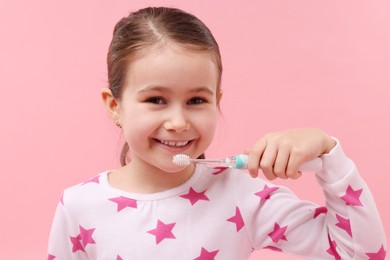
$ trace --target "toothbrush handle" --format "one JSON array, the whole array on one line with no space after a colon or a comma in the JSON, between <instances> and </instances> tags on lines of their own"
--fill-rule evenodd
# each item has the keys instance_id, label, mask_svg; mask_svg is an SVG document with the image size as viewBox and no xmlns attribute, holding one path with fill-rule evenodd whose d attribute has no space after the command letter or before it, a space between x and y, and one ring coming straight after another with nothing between
<instances>
[{"instance_id":1,"label":"toothbrush handle","mask_svg":"<svg viewBox=\"0 0 390 260\"><path fill-rule=\"evenodd\" d=\"M300 171L304 172L311 171L315 171L313 172L320 171L322 168L322 159L318 157L314 159L306 162L301 165L300 170ZM235 163L234 168L241 169L247 169L248 165L248 156L243 154L241 154L236 156L235 157Z\"/></svg>"},{"instance_id":2,"label":"toothbrush handle","mask_svg":"<svg viewBox=\"0 0 390 260\"><path fill-rule=\"evenodd\" d=\"M317 172L321 170L322 170L322 159L320 157L316 157L318 158L313 159L302 164L300 168L300 171L305 172L310 171Z\"/></svg>"}]
</instances>

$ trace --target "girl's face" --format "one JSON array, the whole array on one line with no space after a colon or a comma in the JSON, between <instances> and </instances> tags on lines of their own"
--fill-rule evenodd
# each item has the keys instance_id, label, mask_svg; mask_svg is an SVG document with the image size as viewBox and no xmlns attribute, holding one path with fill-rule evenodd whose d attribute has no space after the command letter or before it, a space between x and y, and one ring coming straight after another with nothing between
<instances>
[{"instance_id":1,"label":"girl's face","mask_svg":"<svg viewBox=\"0 0 390 260\"><path fill-rule=\"evenodd\" d=\"M154 49L132 61L126 76L126 84L119 105L119 121L123 127L124 136L130 148L132 162L138 165L153 166L165 172L178 172L184 167L175 166L172 162L173 155L183 153L195 158L202 154L211 143L215 131L218 112L218 102L220 95L217 91L218 74L216 65L210 52L190 51L178 45L171 44L162 49Z\"/></svg>"}]
</instances>

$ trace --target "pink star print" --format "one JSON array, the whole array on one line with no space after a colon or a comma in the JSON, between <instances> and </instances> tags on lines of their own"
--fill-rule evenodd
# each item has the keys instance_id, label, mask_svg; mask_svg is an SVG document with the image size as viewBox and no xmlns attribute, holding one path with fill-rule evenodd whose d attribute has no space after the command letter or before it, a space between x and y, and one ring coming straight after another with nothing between
<instances>
[{"instance_id":1,"label":"pink star print","mask_svg":"<svg viewBox=\"0 0 390 260\"><path fill-rule=\"evenodd\" d=\"M274 229L271 233L267 234L269 235L273 242L277 243L280 241L278 240L283 240L287 241L287 240L284 234L285 233L288 226L281 227L276 223L275 222Z\"/></svg>"},{"instance_id":2,"label":"pink star print","mask_svg":"<svg viewBox=\"0 0 390 260\"><path fill-rule=\"evenodd\" d=\"M71 240L73 246L72 248L72 252L75 252L79 250L84 251L85 251L84 248L89 244L95 244L95 242L92 237L92 233L94 232L95 228L90 229L86 229L79 225L80 233L78 236L74 237L70 236L70 240Z\"/></svg>"},{"instance_id":3,"label":"pink star print","mask_svg":"<svg viewBox=\"0 0 390 260\"><path fill-rule=\"evenodd\" d=\"M204 200L209 201L209 199L204 193L207 191L205 190L202 192L197 193L194 189L190 188L189 193L187 194L181 195L180 197L187 199L190 201L191 205L193 205L200 200Z\"/></svg>"},{"instance_id":4,"label":"pink star print","mask_svg":"<svg viewBox=\"0 0 390 260\"><path fill-rule=\"evenodd\" d=\"M54 260L56 257L53 255L49 254L47 260Z\"/></svg>"},{"instance_id":5,"label":"pink star print","mask_svg":"<svg viewBox=\"0 0 390 260\"><path fill-rule=\"evenodd\" d=\"M92 178L91 178L83 183L81 184L84 185L90 183L95 183L99 184L100 183L99 179L100 175L98 175L96 176Z\"/></svg>"},{"instance_id":6,"label":"pink star print","mask_svg":"<svg viewBox=\"0 0 390 260\"><path fill-rule=\"evenodd\" d=\"M385 249L384 251L384 246L382 245L378 252L374 253L366 253L366 254L369 258L370 260L385 259L386 253Z\"/></svg>"},{"instance_id":7,"label":"pink star print","mask_svg":"<svg viewBox=\"0 0 390 260\"><path fill-rule=\"evenodd\" d=\"M200 256L194 259L195 260L214 260L215 257L219 251L220 250L217 250L210 252L206 250L206 249L202 247Z\"/></svg>"},{"instance_id":8,"label":"pink star print","mask_svg":"<svg viewBox=\"0 0 390 260\"><path fill-rule=\"evenodd\" d=\"M220 166L212 168L218 170L214 172L213 171L213 175L217 175L223 172L229 168L224 166L223 166Z\"/></svg>"},{"instance_id":9,"label":"pink star print","mask_svg":"<svg viewBox=\"0 0 390 260\"><path fill-rule=\"evenodd\" d=\"M228 221L236 224L236 228L237 232L241 230L241 229L244 225L244 222L241 215L240 211L238 207L236 207L236 212L235 216L232 217L226 220Z\"/></svg>"},{"instance_id":10,"label":"pink star print","mask_svg":"<svg viewBox=\"0 0 390 260\"><path fill-rule=\"evenodd\" d=\"M328 239L330 246L330 247L327 251L330 255L334 256L335 260L341 260L341 258L336 249L337 245L335 241L331 241L331 239L329 235L328 234Z\"/></svg>"},{"instance_id":11,"label":"pink star print","mask_svg":"<svg viewBox=\"0 0 390 260\"><path fill-rule=\"evenodd\" d=\"M270 194L279 189L278 187L271 187L271 188L266 185L265 184L263 190L256 193L255 194L255 195L260 197L260 203L262 203L267 200L270 199Z\"/></svg>"},{"instance_id":12,"label":"pink star print","mask_svg":"<svg viewBox=\"0 0 390 260\"><path fill-rule=\"evenodd\" d=\"M80 250L84 252L85 252L83 245L81 243L80 239L80 235L79 235L75 237L70 236L70 238L72 245L72 252L76 252L76 251Z\"/></svg>"},{"instance_id":13,"label":"pink star print","mask_svg":"<svg viewBox=\"0 0 390 260\"><path fill-rule=\"evenodd\" d=\"M153 235L155 235L156 239L156 244L159 244L163 239L168 238L175 239L175 237L172 232L172 230L176 223L164 224L162 221L158 220L156 228L149 231L147 232Z\"/></svg>"},{"instance_id":14,"label":"pink star print","mask_svg":"<svg viewBox=\"0 0 390 260\"><path fill-rule=\"evenodd\" d=\"M350 185L349 185L346 191L346 193L345 195L341 197L346 203L346 205L359 206L363 206L359 198L361 194L363 189L355 190L354 191Z\"/></svg>"},{"instance_id":15,"label":"pink star print","mask_svg":"<svg viewBox=\"0 0 390 260\"><path fill-rule=\"evenodd\" d=\"M80 224L79 226L80 232L80 236L83 246L85 247L89 244L95 244L95 242L92 237L92 235L95 230L95 228L89 229L84 229Z\"/></svg>"},{"instance_id":16,"label":"pink star print","mask_svg":"<svg viewBox=\"0 0 390 260\"><path fill-rule=\"evenodd\" d=\"M283 252L282 249L272 246L266 246L268 247L264 247L264 249L268 249L278 252Z\"/></svg>"},{"instance_id":17,"label":"pink star print","mask_svg":"<svg viewBox=\"0 0 390 260\"><path fill-rule=\"evenodd\" d=\"M117 255L117 256L116 260L124 260L120 257L122 256Z\"/></svg>"},{"instance_id":18,"label":"pink star print","mask_svg":"<svg viewBox=\"0 0 390 260\"><path fill-rule=\"evenodd\" d=\"M118 204L117 207L117 212L118 212L127 207L136 208L137 208L137 201L133 199L128 198L121 196L120 197L112 198L108 199Z\"/></svg>"},{"instance_id":19,"label":"pink star print","mask_svg":"<svg viewBox=\"0 0 390 260\"><path fill-rule=\"evenodd\" d=\"M336 217L339 222L335 225L337 226L344 230L352 237L351 227L350 224L350 220L348 219L346 219L336 214Z\"/></svg>"},{"instance_id":20,"label":"pink star print","mask_svg":"<svg viewBox=\"0 0 390 260\"><path fill-rule=\"evenodd\" d=\"M322 214L326 214L328 210L327 209L326 207L319 207L315 209L315 212L313 218L315 218L319 215Z\"/></svg>"}]
</instances>

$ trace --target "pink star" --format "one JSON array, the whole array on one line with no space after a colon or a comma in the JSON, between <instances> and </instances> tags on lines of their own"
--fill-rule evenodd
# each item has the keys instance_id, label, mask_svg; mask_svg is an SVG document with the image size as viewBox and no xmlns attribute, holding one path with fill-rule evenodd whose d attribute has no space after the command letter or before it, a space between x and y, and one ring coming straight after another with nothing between
<instances>
[{"instance_id":1,"label":"pink star","mask_svg":"<svg viewBox=\"0 0 390 260\"><path fill-rule=\"evenodd\" d=\"M121 196L120 197L112 198L108 199L118 204L117 207L117 212L118 212L127 207L136 208L137 208L137 201L133 199L128 198Z\"/></svg>"},{"instance_id":2,"label":"pink star","mask_svg":"<svg viewBox=\"0 0 390 260\"><path fill-rule=\"evenodd\" d=\"M94 177L89 179L89 180L86 181L81 184L84 185L90 183L95 183L99 184L101 182L99 181L100 175L98 175Z\"/></svg>"},{"instance_id":3,"label":"pink star","mask_svg":"<svg viewBox=\"0 0 390 260\"><path fill-rule=\"evenodd\" d=\"M328 210L327 209L326 207L319 207L315 209L315 212L313 218L315 218L319 215L322 214L326 214Z\"/></svg>"},{"instance_id":4,"label":"pink star","mask_svg":"<svg viewBox=\"0 0 390 260\"><path fill-rule=\"evenodd\" d=\"M241 215L240 211L238 207L236 207L236 212L235 216L232 217L226 220L228 221L236 224L236 228L237 232L241 230L241 229L244 225L244 222Z\"/></svg>"},{"instance_id":5,"label":"pink star","mask_svg":"<svg viewBox=\"0 0 390 260\"><path fill-rule=\"evenodd\" d=\"M344 230L352 237L351 227L350 224L350 220L348 219L346 219L336 214L336 217L339 222L335 225L337 226Z\"/></svg>"},{"instance_id":6,"label":"pink star","mask_svg":"<svg viewBox=\"0 0 390 260\"><path fill-rule=\"evenodd\" d=\"M48 254L48 256L47 260L54 260L56 257L54 255Z\"/></svg>"},{"instance_id":7,"label":"pink star","mask_svg":"<svg viewBox=\"0 0 390 260\"><path fill-rule=\"evenodd\" d=\"M85 247L89 244L95 244L95 242L92 237L92 235L95 230L95 228L89 229L85 229L80 225L79 224L80 234L80 238L84 247Z\"/></svg>"},{"instance_id":8,"label":"pink star","mask_svg":"<svg viewBox=\"0 0 390 260\"><path fill-rule=\"evenodd\" d=\"M285 233L288 226L281 227L276 223L275 222L274 229L271 233L267 234L269 235L273 242L277 243L280 241L278 240L283 240L287 241L287 240L284 234Z\"/></svg>"},{"instance_id":9,"label":"pink star","mask_svg":"<svg viewBox=\"0 0 390 260\"><path fill-rule=\"evenodd\" d=\"M384 251L384 246L382 245L379 250L378 252L374 253L366 253L366 254L369 258L369 260L385 259L386 253L385 249Z\"/></svg>"},{"instance_id":10,"label":"pink star","mask_svg":"<svg viewBox=\"0 0 390 260\"><path fill-rule=\"evenodd\" d=\"M278 187L271 187L271 188L266 185L265 184L263 190L256 193L255 194L255 195L260 197L260 203L261 203L269 199L270 199L270 194L279 189Z\"/></svg>"},{"instance_id":11,"label":"pink star","mask_svg":"<svg viewBox=\"0 0 390 260\"><path fill-rule=\"evenodd\" d=\"M282 249L272 246L266 246L268 247L264 247L264 249L268 249L278 252L283 252Z\"/></svg>"},{"instance_id":12,"label":"pink star","mask_svg":"<svg viewBox=\"0 0 390 260\"><path fill-rule=\"evenodd\" d=\"M335 241L331 241L331 239L329 235L328 234L328 239L330 246L330 248L326 251L336 259L334 260L341 260L341 258L336 249L337 245Z\"/></svg>"},{"instance_id":13,"label":"pink star","mask_svg":"<svg viewBox=\"0 0 390 260\"><path fill-rule=\"evenodd\" d=\"M162 240L166 238L170 238L175 239L175 237L172 232L172 230L176 223L166 224L165 225L162 221L158 220L156 228L149 231L147 232L149 233L156 236L156 244L159 244Z\"/></svg>"},{"instance_id":14,"label":"pink star","mask_svg":"<svg viewBox=\"0 0 390 260\"><path fill-rule=\"evenodd\" d=\"M229 168L230 167L221 166L216 167L212 168L218 170L215 172L213 172L213 175L217 175L223 172Z\"/></svg>"},{"instance_id":15,"label":"pink star","mask_svg":"<svg viewBox=\"0 0 390 260\"><path fill-rule=\"evenodd\" d=\"M117 255L117 256L116 260L124 260L120 257L122 256Z\"/></svg>"},{"instance_id":16,"label":"pink star","mask_svg":"<svg viewBox=\"0 0 390 260\"><path fill-rule=\"evenodd\" d=\"M207 191L205 190L202 192L197 192L191 187L188 194L181 195L180 197L187 199L191 202L191 205L193 205L200 200L204 200L209 201L209 199L204 193Z\"/></svg>"},{"instance_id":17,"label":"pink star","mask_svg":"<svg viewBox=\"0 0 390 260\"><path fill-rule=\"evenodd\" d=\"M219 251L220 250L217 250L210 252L206 250L206 249L202 247L200 256L194 259L195 260L214 260L215 257Z\"/></svg>"},{"instance_id":18,"label":"pink star","mask_svg":"<svg viewBox=\"0 0 390 260\"><path fill-rule=\"evenodd\" d=\"M346 205L359 206L363 206L359 198L363 190L364 189L355 190L354 191L350 185L349 185L346 191L346 193L345 195L341 197L346 203Z\"/></svg>"},{"instance_id":19,"label":"pink star","mask_svg":"<svg viewBox=\"0 0 390 260\"><path fill-rule=\"evenodd\" d=\"M81 243L80 239L80 235L79 235L75 237L70 236L70 239L73 246L72 247L72 252L76 252L76 251L80 250L84 252L85 252L83 245Z\"/></svg>"}]
</instances>

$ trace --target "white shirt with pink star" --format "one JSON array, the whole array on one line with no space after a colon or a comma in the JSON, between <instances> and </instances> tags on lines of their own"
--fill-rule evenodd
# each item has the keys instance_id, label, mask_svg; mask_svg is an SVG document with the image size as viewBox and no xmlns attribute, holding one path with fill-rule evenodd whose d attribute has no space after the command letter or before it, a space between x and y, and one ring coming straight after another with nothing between
<instances>
[{"instance_id":1,"label":"white shirt with pink star","mask_svg":"<svg viewBox=\"0 0 390 260\"><path fill-rule=\"evenodd\" d=\"M220 259L227 260L248 259L253 250L268 249L302 256L311 259L384 259L386 254L386 240L383 227L374 200L366 184L359 175L353 162L346 157L339 144L329 154L322 156L324 169L316 173L319 185L324 191L325 202L323 206L299 199L287 188L275 185L260 178L253 179L246 172L222 167L210 167L198 165L190 179L182 185L163 192L152 194L134 194L113 188L108 182L108 172L104 172L85 182L65 190L58 205L50 234L48 259L65 260L77 259L132 260L157 259L188 259L193 260Z\"/></svg>"}]
</instances>

